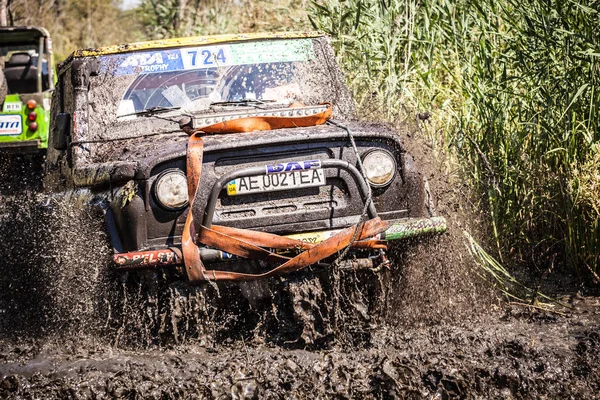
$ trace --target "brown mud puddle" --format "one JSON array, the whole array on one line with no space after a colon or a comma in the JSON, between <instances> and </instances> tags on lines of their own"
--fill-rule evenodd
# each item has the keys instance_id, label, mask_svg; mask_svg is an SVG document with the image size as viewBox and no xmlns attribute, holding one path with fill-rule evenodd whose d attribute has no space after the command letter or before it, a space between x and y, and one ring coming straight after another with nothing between
<instances>
[{"instance_id":1,"label":"brown mud puddle","mask_svg":"<svg viewBox=\"0 0 600 400\"><path fill-rule=\"evenodd\" d=\"M139 399L192 398L530 398L596 398L600 390L600 305L597 298L579 298L567 315L536 311L517 306L460 323L423 327L380 328L368 347L360 348L333 347L329 349L309 351L242 341L206 348L194 344L147 350L125 350L88 342L85 346L60 341L43 343L33 340L0 345L0 398L75 398L87 399L116 398Z\"/></svg>"}]
</instances>

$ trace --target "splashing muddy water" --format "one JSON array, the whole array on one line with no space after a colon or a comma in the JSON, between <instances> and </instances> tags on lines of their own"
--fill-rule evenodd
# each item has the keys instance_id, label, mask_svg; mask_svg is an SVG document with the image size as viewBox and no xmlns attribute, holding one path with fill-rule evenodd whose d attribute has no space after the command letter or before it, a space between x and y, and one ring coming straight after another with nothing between
<instances>
[{"instance_id":1,"label":"splashing muddy water","mask_svg":"<svg viewBox=\"0 0 600 400\"><path fill-rule=\"evenodd\" d=\"M0 398L471 398L593 397L599 392L600 306L594 298L570 298L573 308L562 315L499 303L474 273L460 233L465 221L456 210L457 194L437 182L438 209L452 218L449 233L437 237L398 244L390 251L394 264L381 272L334 269L310 269L288 276L255 283L189 286L172 270L118 273L111 269L109 248L101 213L42 193L37 172L31 177L2 176L0 275ZM35 158L10 160L10 171L33 172L40 160Z\"/></svg>"}]
</instances>

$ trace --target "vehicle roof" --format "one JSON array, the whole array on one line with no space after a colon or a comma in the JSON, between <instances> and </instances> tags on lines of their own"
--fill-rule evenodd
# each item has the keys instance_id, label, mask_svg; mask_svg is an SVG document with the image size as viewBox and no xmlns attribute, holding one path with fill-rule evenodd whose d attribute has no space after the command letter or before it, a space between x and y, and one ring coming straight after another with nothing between
<instances>
[{"instance_id":1,"label":"vehicle roof","mask_svg":"<svg viewBox=\"0 0 600 400\"><path fill-rule=\"evenodd\" d=\"M79 49L71 55L74 58L124 53L143 50L172 48L197 45L204 45L229 42L235 42L262 39L283 39L306 38L324 36L324 33L314 32L290 32L268 33L227 34L223 35L200 36L176 38L141 42L107 46L98 48Z\"/></svg>"},{"instance_id":2,"label":"vehicle roof","mask_svg":"<svg viewBox=\"0 0 600 400\"><path fill-rule=\"evenodd\" d=\"M11 27L2 26L0 29L0 45L15 43L31 42L39 40L40 37L50 37L49 33L46 29L42 27L30 26L9 26Z\"/></svg>"}]
</instances>

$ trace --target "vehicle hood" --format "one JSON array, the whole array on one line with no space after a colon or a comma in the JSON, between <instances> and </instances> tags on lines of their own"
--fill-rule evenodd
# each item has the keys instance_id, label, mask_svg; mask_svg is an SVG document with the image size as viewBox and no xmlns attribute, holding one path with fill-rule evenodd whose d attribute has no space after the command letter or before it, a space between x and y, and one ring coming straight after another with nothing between
<instances>
[{"instance_id":1,"label":"vehicle hood","mask_svg":"<svg viewBox=\"0 0 600 400\"><path fill-rule=\"evenodd\" d=\"M173 131L169 133L152 134L142 137L94 143L88 162L80 163L74 167L74 178L76 186L93 186L111 182L126 181L132 179L146 179L150 177L153 168L160 164L174 159L185 158L188 140L188 136L182 132ZM335 139L347 138L348 134L343 128L329 124L302 128L291 128L243 133L208 135L204 137L205 152L254 148L258 148L282 142L291 144L309 141L315 137ZM402 148L400 135L389 124L354 121L337 121L343 125L347 126L357 139L378 137L399 142Z\"/></svg>"}]
</instances>

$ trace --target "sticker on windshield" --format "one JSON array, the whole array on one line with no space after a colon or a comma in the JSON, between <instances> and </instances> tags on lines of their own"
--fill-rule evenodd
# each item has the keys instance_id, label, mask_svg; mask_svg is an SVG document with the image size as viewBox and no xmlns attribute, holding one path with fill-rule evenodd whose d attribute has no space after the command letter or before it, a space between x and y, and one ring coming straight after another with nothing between
<instances>
[{"instance_id":1,"label":"sticker on windshield","mask_svg":"<svg viewBox=\"0 0 600 400\"><path fill-rule=\"evenodd\" d=\"M314 58L314 54L311 39L297 39L293 40L282 40L263 42L246 42L233 45L231 50L235 65L283 62L308 61Z\"/></svg>"},{"instance_id":2,"label":"sticker on windshield","mask_svg":"<svg viewBox=\"0 0 600 400\"><path fill-rule=\"evenodd\" d=\"M188 70L192 69L216 67L233 65L233 59L231 55L231 50L229 45L225 46L207 46L195 48L185 48L181 49L181 57L183 61L183 69Z\"/></svg>"},{"instance_id":3,"label":"sticker on windshield","mask_svg":"<svg viewBox=\"0 0 600 400\"><path fill-rule=\"evenodd\" d=\"M16 136L22 134L22 119L20 115L0 115L0 136Z\"/></svg>"},{"instance_id":4,"label":"sticker on windshield","mask_svg":"<svg viewBox=\"0 0 600 400\"><path fill-rule=\"evenodd\" d=\"M227 66L284 62L307 61L315 58L311 39L294 39L290 40L279 40L248 42L209 46L193 47L187 47L176 49L157 50L124 54L100 56L102 68L105 72L117 75L148 73L157 73L169 71L180 71Z\"/></svg>"},{"instance_id":5,"label":"sticker on windshield","mask_svg":"<svg viewBox=\"0 0 600 400\"><path fill-rule=\"evenodd\" d=\"M141 73L152 73L168 71L174 71L184 69L179 50L159 50L145 52L104 56L101 57L103 67L106 72L118 75L123 75Z\"/></svg>"}]
</instances>

